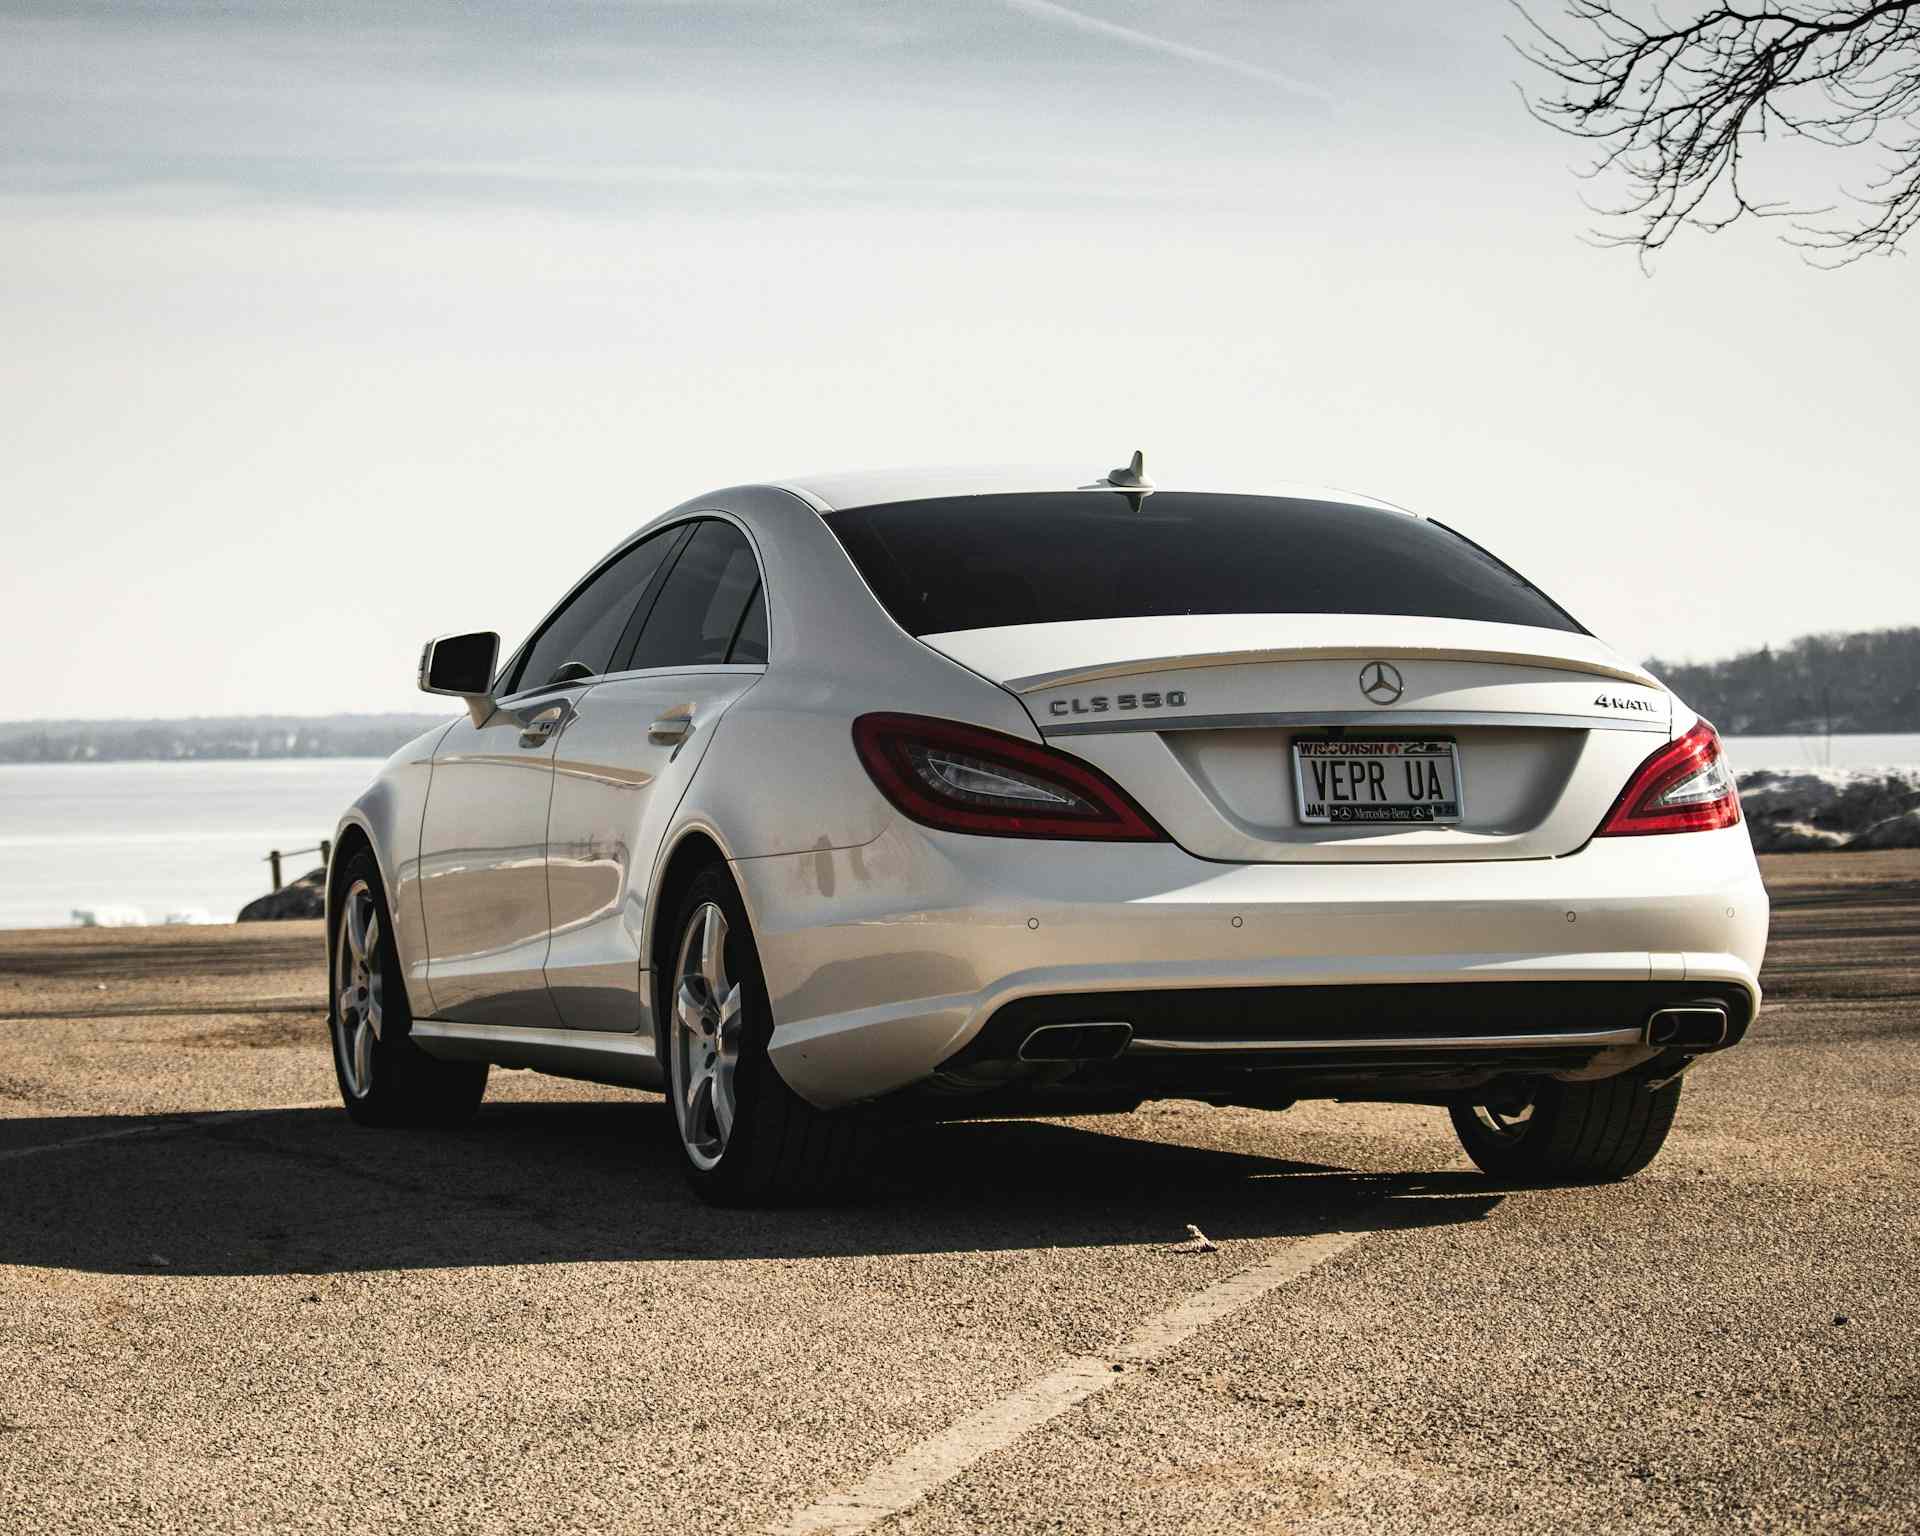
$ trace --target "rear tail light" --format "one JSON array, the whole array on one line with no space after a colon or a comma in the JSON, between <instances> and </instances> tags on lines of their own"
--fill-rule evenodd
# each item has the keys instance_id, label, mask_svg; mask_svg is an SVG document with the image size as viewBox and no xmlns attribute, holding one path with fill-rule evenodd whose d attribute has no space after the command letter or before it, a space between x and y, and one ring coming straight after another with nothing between
<instances>
[{"instance_id":1,"label":"rear tail light","mask_svg":"<svg viewBox=\"0 0 1920 1536\"><path fill-rule=\"evenodd\" d=\"M1688 733L1656 751L1639 767L1594 835L1617 836L1715 829L1735 825L1740 819L1738 792L1717 733L1711 724L1702 719Z\"/></svg>"},{"instance_id":2,"label":"rear tail light","mask_svg":"<svg viewBox=\"0 0 1920 1536\"><path fill-rule=\"evenodd\" d=\"M1148 842L1165 840L1165 834L1123 790L1091 765L1061 752L994 731L935 718L875 712L856 719L852 734L860 760L884 796L909 819L942 830L1014 837Z\"/></svg>"}]
</instances>

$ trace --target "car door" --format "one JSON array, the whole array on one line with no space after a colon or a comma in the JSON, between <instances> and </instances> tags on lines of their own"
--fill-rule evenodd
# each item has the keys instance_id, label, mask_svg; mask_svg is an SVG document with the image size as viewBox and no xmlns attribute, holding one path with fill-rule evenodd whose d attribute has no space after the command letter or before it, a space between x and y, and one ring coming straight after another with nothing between
<instances>
[{"instance_id":1,"label":"car door","mask_svg":"<svg viewBox=\"0 0 1920 1536\"><path fill-rule=\"evenodd\" d=\"M597 683L581 698L559 746L548 827L547 870L553 929L545 970L555 1006L564 1024L577 1029L634 1031L646 1023L644 934L646 899L661 840L724 710L762 675L766 660L766 595L756 554L743 529L727 519L709 518L694 523L617 673Z\"/></svg>"},{"instance_id":2,"label":"car door","mask_svg":"<svg viewBox=\"0 0 1920 1536\"><path fill-rule=\"evenodd\" d=\"M459 720L437 747L421 836L421 893L428 953L428 986L437 1016L477 1023L558 1026L544 973L551 923L544 861L555 752L594 678L604 675L629 634L634 615L685 533L676 531L623 549L589 575L540 627L495 682L500 702L483 724Z\"/></svg>"}]
</instances>

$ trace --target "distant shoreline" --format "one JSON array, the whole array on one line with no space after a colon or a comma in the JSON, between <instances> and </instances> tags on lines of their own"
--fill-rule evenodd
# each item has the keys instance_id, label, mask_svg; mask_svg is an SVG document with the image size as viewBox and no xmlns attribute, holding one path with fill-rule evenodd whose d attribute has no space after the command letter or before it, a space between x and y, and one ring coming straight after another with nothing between
<instances>
[{"instance_id":1,"label":"distant shoreline","mask_svg":"<svg viewBox=\"0 0 1920 1536\"><path fill-rule=\"evenodd\" d=\"M395 713L318 716L258 716L208 717L168 720L0 722L0 764L73 764L132 762L310 761L360 757L385 758L424 732L448 722L445 714Z\"/></svg>"}]
</instances>

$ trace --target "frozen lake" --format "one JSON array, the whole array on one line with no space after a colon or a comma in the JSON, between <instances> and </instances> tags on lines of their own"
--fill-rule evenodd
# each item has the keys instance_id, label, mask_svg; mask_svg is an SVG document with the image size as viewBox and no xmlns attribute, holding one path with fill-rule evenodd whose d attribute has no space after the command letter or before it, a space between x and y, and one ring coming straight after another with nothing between
<instances>
[{"instance_id":1,"label":"frozen lake","mask_svg":"<svg viewBox=\"0 0 1920 1536\"><path fill-rule=\"evenodd\" d=\"M79 909L133 909L153 924L182 913L230 923L241 905L271 889L267 851L312 847L331 834L341 812L378 771L379 759L337 759L0 765L0 927L66 926ZM320 863L317 853L288 860L284 874L291 879Z\"/></svg>"},{"instance_id":2,"label":"frozen lake","mask_svg":"<svg viewBox=\"0 0 1920 1536\"><path fill-rule=\"evenodd\" d=\"M1814 767L1861 768L1920 765L1920 734L1789 736L1730 736L1723 738L1736 773L1759 768L1799 768Z\"/></svg>"}]
</instances>

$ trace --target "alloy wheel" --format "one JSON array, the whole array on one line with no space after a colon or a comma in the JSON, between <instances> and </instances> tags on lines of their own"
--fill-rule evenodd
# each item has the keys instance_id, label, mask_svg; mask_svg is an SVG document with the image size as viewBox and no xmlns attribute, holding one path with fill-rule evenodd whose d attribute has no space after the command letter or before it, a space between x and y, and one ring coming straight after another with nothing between
<instances>
[{"instance_id":1,"label":"alloy wheel","mask_svg":"<svg viewBox=\"0 0 1920 1536\"><path fill-rule=\"evenodd\" d=\"M334 981L335 985L334 1043L345 1090L354 1098L366 1098L373 1085L374 1051L382 1029L384 986L379 905L367 880L355 881L347 893L338 934Z\"/></svg>"},{"instance_id":2,"label":"alloy wheel","mask_svg":"<svg viewBox=\"0 0 1920 1536\"><path fill-rule=\"evenodd\" d=\"M671 1034L671 1067L675 1112L683 1143L696 1168L713 1169L724 1156L738 1112L737 1081L743 1023L741 986L729 975L725 950L730 925L718 904L706 901L693 912L684 931L675 968Z\"/></svg>"}]
</instances>

